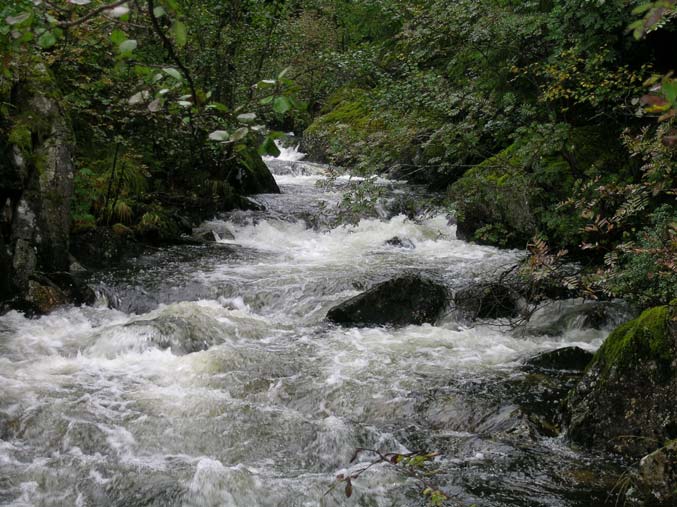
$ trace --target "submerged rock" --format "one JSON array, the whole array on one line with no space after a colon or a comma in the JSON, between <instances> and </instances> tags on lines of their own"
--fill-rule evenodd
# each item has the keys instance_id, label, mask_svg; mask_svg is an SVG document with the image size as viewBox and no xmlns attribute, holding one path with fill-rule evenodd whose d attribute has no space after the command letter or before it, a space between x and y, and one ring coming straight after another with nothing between
<instances>
[{"instance_id":1,"label":"submerged rock","mask_svg":"<svg viewBox=\"0 0 677 507\"><path fill-rule=\"evenodd\" d=\"M530 368L561 370L583 371L589 363L593 357L592 353L576 346L572 346L541 353L529 359L525 363L525 367Z\"/></svg>"},{"instance_id":2,"label":"submerged rock","mask_svg":"<svg viewBox=\"0 0 677 507\"><path fill-rule=\"evenodd\" d=\"M621 325L613 331L596 354L584 377L570 394L568 401L569 435L572 440L587 446L606 449L629 457L639 458L656 449L662 442L677 437L677 404L674 397L677 389L677 300L667 306L655 307L645 311L636 319Z\"/></svg>"},{"instance_id":3,"label":"submerged rock","mask_svg":"<svg viewBox=\"0 0 677 507\"><path fill-rule=\"evenodd\" d=\"M399 236L395 236L385 241L385 244L390 246L407 249L416 249L415 245L410 239L406 238L400 238Z\"/></svg>"},{"instance_id":4,"label":"submerged rock","mask_svg":"<svg viewBox=\"0 0 677 507\"><path fill-rule=\"evenodd\" d=\"M367 291L346 301L331 309L327 315L327 319L335 323L347 326L375 326L384 325L403 326L413 324L434 323L447 304L447 291L443 286L417 275L407 275L378 284Z\"/></svg>"},{"instance_id":5,"label":"submerged rock","mask_svg":"<svg viewBox=\"0 0 677 507\"><path fill-rule=\"evenodd\" d=\"M622 301L588 301L578 298L553 301L541 307L532 315L524 329L527 334L536 335L558 336L571 329L600 329L616 327L633 315L630 306Z\"/></svg>"},{"instance_id":6,"label":"submerged rock","mask_svg":"<svg viewBox=\"0 0 677 507\"><path fill-rule=\"evenodd\" d=\"M499 283L488 283L474 286L468 287L457 292L454 297L454 301L456 308L469 316L472 320L481 319L490 319L516 317L519 313L519 307L520 295L517 290L507 285Z\"/></svg>"}]
</instances>

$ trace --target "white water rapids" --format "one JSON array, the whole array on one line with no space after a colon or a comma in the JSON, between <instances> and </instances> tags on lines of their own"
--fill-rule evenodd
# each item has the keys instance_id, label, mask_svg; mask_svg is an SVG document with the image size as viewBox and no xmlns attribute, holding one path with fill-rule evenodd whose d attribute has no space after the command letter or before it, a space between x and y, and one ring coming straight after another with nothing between
<instances>
[{"instance_id":1,"label":"white water rapids","mask_svg":"<svg viewBox=\"0 0 677 507\"><path fill-rule=\"evenodd\" d=\"M34 321L14 312L0 318L0 506L317 506L321 505L408 506L425 504L417 484L388 464L377 465L355 481L353 498L345 499L341 488L323 497L338 472L347 468L356 446L399 452L423 449L440 451L437 485L451 497L450 506L584 506L602 485L580 479L600 467L598 458L572 451L562 438L512 437L520 423L506 382L525 377L517 367L522 360L541 351L574 344L594 351L607 332L570 328L555 336L520 336L490 322L472 327L447 314L437 325L365 329L334 327L323 320L328 309L367 287L405 271L422 272L454 289L511 264L520 254L458 241L446 216L370 218L353 225L330 226L316 217L335 207L348 180L340 178L326 189L315 184L327 178L323 166L303 163L295 150L286 150L284 160L269 161L283 194L257 196L267 211L232 213L207 222L203 227L235 236L213 245L168 248L93 279L106 295L97 307L64 308ZM413 241L415 249L398 248L384 244L393 235ZM406 195L408 188L391 184L391 195Z\"/></svg>"}]
</instances>

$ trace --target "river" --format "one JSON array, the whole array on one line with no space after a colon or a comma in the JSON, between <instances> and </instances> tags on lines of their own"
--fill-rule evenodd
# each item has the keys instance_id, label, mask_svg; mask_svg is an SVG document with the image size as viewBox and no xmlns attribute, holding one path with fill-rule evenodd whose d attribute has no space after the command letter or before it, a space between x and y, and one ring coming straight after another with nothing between
<instances>
[{"instance_id":1,"label":"river","mask_svg":"<svg viewBox=\"0 0 677 507\"><path fill-rule=\"evenodd\" d=\"M350 464L355 447L376 448L383 452L438 451L434 466L440 472L429 479L451 498L446 505L587 507L611 499L618 466L607 457L572 449L563 436L538 436L528 429L518 387L532 378L519 367L523 360L539 352L573 344L594 351L609 331L570 326L557 335L523 335L492 321L470 326L450 312L435 325L364 329L335 327L323 320L328 309L373 284L410 270L426 274L454 290L514 263L522 254L460 241L444 213L428 213L415 219L385 214L338 226L332 218L350 182L348 177L328 178L327 167L301 162L295 150L285 150L281 159L268 161L283 193L254 197L267 210L230 212L201 226L225 236L215 244L164 248L91 278L101 297L95 307L65 308L33 321L13 312L0 318L0 506L294 506L347 505L391 507L425 505L418 483L391 464L378 464L355 480L350 500L340 487L325 496L336 475L363 467L371 457L363 454ZM414 191L401 184L379 180L392 200ZM410 240L416 248L400 248L384 243L394 236Z\"/></svg>"}]
</instances>

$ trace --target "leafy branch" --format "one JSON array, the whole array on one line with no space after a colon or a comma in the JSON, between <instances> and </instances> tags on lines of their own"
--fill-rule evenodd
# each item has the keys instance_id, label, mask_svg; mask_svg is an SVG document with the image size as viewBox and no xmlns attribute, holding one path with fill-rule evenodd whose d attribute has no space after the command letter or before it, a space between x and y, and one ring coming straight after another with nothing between
<instances>
[{"instance_id":1,"label":"leafy branch","mask_svg":"<svg viewBox=\"0 0 677 507\"><path fill-rule=\"evenodd\" d=\"M326 496L333 491L340 485L344 484L344 494L349 499L353 493L353 482L372 467L382 464L391 465L397 467L399 471L419 482L422 495L427 498L430 505L434 507L442 507L450 497L430 482L429 477L436 475L439 470L430 470L426 468L427 463L434 460L440 454L436 452L415 451L410 453L382 453L378 450L366 448L356 448L356 449L349 463L354 463L360 455L365 453L375 455L373 459L356 470L349 474L337 474L336 480L323 496Z\"/></svg>"}]
</instances>

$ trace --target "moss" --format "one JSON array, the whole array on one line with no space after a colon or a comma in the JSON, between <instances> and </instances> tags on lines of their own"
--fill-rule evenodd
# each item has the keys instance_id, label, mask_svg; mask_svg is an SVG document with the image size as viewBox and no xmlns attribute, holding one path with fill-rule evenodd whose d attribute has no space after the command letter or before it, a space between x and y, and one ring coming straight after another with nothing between
<instances>
[{"instance_id":1,"label":"moss","mask_svg":"<svg viewBox=\"0 0 677 507\"><path fill-rule=\"evenodd\" d=\"M458 231L463 235L479 243L503 247L523 248L536 232L536 224L531 205L536 193L532 187L530 175L525 170L525 162L521 156L517 145L513 144L500 152L468 170L462 177L449 187L448 194L457 211Z\"/></svg>"},{"instance_id":2,"label":"moss","mask_svg":"<svg viewBox=\"0 0 677 507\"><path fill-rule=\"evenodd\" d=\"M668 306L659 306L644 311L639 317L616 328L608 337L593 359L591 366L598 365L602 370L602 377L606 376L612 368L621 368L631 367L643 358L656 361L659 369L664 371L669 370L675 353L674 348L674 340L669 330L669 318L671 314Z\"/></svg>"},{"instance_id":3,"label":"moss","mask_svg":"<svg viewBox=\"0 0 677 507\"><path fill-rule=\"evenodd\" d=\"M32 140L31 131L25 123L21 122L16 122L9 133L8 138L9 143L16 146L24 153L29 153L32 148Z\"/></svg>"},{"instance_id":4,"label":"moss","mask_svg":"<svg viewBox=\"0 0 677 507\"><path fill-rule=\"evenodd\" d=\"M132 229L120 223L117 223L111 226L112 233L113 232L116 236L125 237L132 237L134 233L133 233Z\"/></svg>"}]
</instances>

